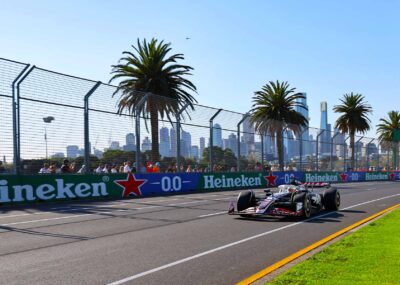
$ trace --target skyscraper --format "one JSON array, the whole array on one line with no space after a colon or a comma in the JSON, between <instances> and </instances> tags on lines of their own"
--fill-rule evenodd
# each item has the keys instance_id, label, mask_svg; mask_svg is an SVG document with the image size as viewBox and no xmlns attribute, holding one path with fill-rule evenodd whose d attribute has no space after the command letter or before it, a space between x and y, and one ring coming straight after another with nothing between
<instances>
[{"instance_id":1,"label":"skyscraper","mask_svg":"<svg viewBox=\"0 0 400 285\"><path fill-rule=\"evenodd\" d=\"M246 145L246 152L242 154L248 156L253 150L254 153L255 149L255 131L250 122L250 118L248 117L244 120L243 125L243 141Z\"/></svg>"},{"instance_id":2,"label":"skyscraper","mask_svg":"<svg viewBox=\"0 0 400 285\"><path fill-rule=\"evenodd\" d=\"M228 143L227 147L230 148L237 158L238 154L238 147L237 136L233 133L231 133L228 137Z\"/></svg>"},{"instance_id":3,"label":"skyscraper","mask_svg":"<svg viewBox=\"0 0 400 285\"><path fill-rule=\"evenodd\" d=\"M173 129L170 129L170 142L171 146L170 151L170 156L176 156L177 154L177 136L175 128L171 128Z\"/></svg>"},{"instance_id":4,"label":"skyscraper","mask_svg":"<svg viewBox=\"0 0 400 285\"><path fill-rule=\"evenodd\" d=\"M199 154L199 158L202 159L203 156L203 152L205 147L205 139L204 137L200 137L199 141L200 140Z\"/></svg>"},{"instance_id":5,"label":"skyscraper","mask_svg":"<svg viewBox=\"0 0 400 285\"><path fill-rule=\"evenodd\" d=\"M302 156L311 154L311 145L309 139L309 132L308 127L302 129L302 133L301 137L302 141ZM306 108L303 108L299 106L295 106L295 111L301 114L308 120L309 120L309 114L307 102L307 93L303 92L304 93L300 93L305 97L303 98L299 98L297 102Z\"/></svg>"},{"instance_id":6,"label":"skyscraper","mask_svg":"<svg viewBox=\"0 0 400 285\"><path fill-rule=\"evenodd\" d=\"M331 133L330 135L331 130L331 126L328 122L327 105L327 103L328 102L324 101L320 103L321 111L320 132L324 132L320 135L319 140L319 155L329 155L330 153L330 143Z\"/></svg>"},{"instance_id":7,"label":"skyscraper","mask_svg":"<svg viewBox=\"0 0 400 285\"><path fill-rule=\"evenodd\" d=\"M151 150L151 139L150 141L149 137L146 136L143 140L142 142L141 151L144 152L150 150Z\"/></svg>"},{"instance_id":8,"label":"skyscraper","mask_svg":"<svg viewBox=\"0 0 400 285\"><path fill-rule=\"evenodd\" d=\"M189 157L192 155L190 154L191 148L191 134L188 132L182 130L181 135L181 156L185 157Z\"/></svg>"},{"instance_id":9,"label":"skyscraper","mask_svg":"<svg viewBox=\"0 0 400 285\"><path fill-rule=\"evenodd\" d=\"M126 143L123 147L123 150L128 151L135 151L136 149L135 139L135 135L132 133L128 133L126 136Z\"/></svg>"},{"instance_id":10,"label":"skyscraper","mask_svg":"<svg viewBox=\"0 0 400 285\"><path fill-rule=\"evenodd\" d=\"M170 142L169 129L165 127L162 127L160 130L160 141L159 150L160 154L162 157L166 157L170 156Z\"/></svg>"},{"instance_id":11,"label":"skyscraper","mask_svg":"<svg viewBox=\"0 0 400 285\"><path fill-rule=\"evenodd\" d=\"M214 124L213 131L213 146L217 146L221 148L222 148L223 144L222 139L222 130L220 125L218 124Z\"/></svg>"}]
</instances>

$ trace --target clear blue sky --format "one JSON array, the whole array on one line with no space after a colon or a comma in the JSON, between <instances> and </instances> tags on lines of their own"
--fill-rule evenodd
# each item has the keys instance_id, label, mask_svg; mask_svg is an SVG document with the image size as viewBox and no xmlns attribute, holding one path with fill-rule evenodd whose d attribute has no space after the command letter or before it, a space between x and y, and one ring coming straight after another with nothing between
<instances>
[{"instance_id":1,"label":"clear blue sky","mask_svg":"<svg viewBox=\"0 0 400 285\"><path fill-rule=\"evenodd\" d=\"M0 31L1 37L0 56L33 64L45 68L107 82L110 77L110 66L118 61L123 50L129 50L138 38L158 38L172 43L173 52L185 54L185 63L195 68L192 80L198 88L198 103L240 112L250 110L252 93L269 81L278 79L287 81L299 91L307 92L311 119L310 126L318 127L320 118L319 101L328 101L328 119L331 124L337 116L332 112L332 106L339 103L339 98L346 92L358 92L363 94L374 109L372 120L373 125L390 110L399 110L400 71L400 1L374 1L370 0L350 1L243 1L88 1L2 1L0 7ZM374 131L368 134L374 136Z\"/></svg>"}]
</instances>

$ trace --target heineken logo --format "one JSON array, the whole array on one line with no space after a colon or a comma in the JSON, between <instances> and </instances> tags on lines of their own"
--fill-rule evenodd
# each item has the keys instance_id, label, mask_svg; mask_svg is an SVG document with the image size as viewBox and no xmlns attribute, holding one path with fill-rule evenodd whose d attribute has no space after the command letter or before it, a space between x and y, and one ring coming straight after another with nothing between
<instances>
[{"instance_id":1,"label":"heineken logo","mask_svg":"<svg viewBox=\"0 0 400 285\"><path fill-rule=\"evenodd\" d=\"M30 184L16 185L9 186L8 181L4 179L0 180L0 203L13 202L20 202L40 200L68 199L77 198L96 197L107 196L108 194L106 185L104 182L96 183L65 183L63 178L53 180L49 179L49 183L41 184L36 187Z\"/></svg>"},{"instance_id":2,"label":"heineken logo","mask_svg":"<svg viewBox=\"0 0 400 285\"><path fill-rule=\"evenodd\" d=\"M365 179L366 181L383 180L388 180L389 178L388 174L386 173L368 173L368 171L365 175Z\"/></svg>"},{"instance_id":3,"label":"heineken logo","mask_svg":"<svg viewBox=\"0 0 400 285\"><path fill-rule=\"evenodd\" d=\"M203 176L204 182L204 189L223 188L249 187L260 186L262 185L261 181L261 177L248 177L242 174L243 175L239 175L236 177L227 177L224 175L205 175Z\"/></svg>"},{"instance_id":4,"label":"heineken logo","mask_svg":"<svg viewBox=\"0 0 400 285\"><path fill-rule=\"evenodd\" d=\"M305 176L305 181L308 182L338 182L338 176L335 172L334 174L324 173L318 174L320 173L306 173Z\"/></svg>"}]
</instances>

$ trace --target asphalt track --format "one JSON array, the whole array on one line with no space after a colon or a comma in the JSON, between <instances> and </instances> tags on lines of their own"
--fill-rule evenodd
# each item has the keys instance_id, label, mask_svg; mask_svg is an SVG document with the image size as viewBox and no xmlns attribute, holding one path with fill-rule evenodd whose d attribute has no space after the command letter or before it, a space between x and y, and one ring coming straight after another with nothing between
<instances>
[{"instance_id":1,"label":"asphalt track","mask_svg":"<svg viewBox=\"0 0 400 285\"><path fill-rule=\"evenodd\" d=\"M196 194L115 201L62 203L12 207L0 207L0 284L225 284L234 284L293 253L339 230L390 206L400 203L400 184L396 182L368 182L338 185L342 195L341 211L328 213L323 212L305 221L294 218L273 218L249 220L225 214L230 200L235 200L238 191Z\"/></svg>"}]
</instances>

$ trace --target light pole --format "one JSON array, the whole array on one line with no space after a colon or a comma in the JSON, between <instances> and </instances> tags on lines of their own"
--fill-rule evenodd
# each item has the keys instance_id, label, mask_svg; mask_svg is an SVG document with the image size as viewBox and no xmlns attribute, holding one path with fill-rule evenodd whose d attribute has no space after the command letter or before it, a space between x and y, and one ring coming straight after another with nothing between
<instances>
[{"instance_id":1,"label":"light pole","mask_svg":"<svg viewBox=\"0 0 400 285\"><path fill-rule=\"evenodd\" d=\"M48 150L47 133L47 129L45 124L45 132L44 137L45 141L46 153L46 161L48 158ZM44 124L45 123L50 123L54 120L56 119L52 116L47 116L49 117L43 117Z\"/></svg>"}]
</instances>

